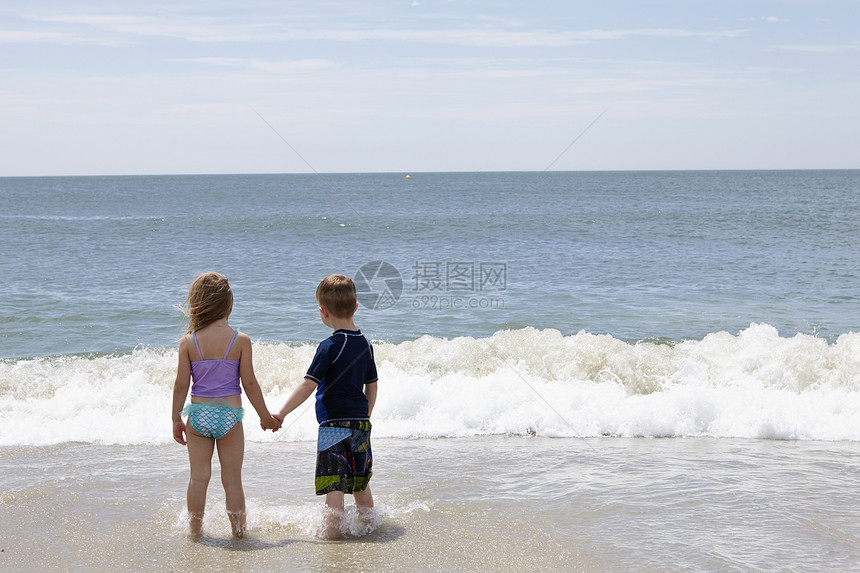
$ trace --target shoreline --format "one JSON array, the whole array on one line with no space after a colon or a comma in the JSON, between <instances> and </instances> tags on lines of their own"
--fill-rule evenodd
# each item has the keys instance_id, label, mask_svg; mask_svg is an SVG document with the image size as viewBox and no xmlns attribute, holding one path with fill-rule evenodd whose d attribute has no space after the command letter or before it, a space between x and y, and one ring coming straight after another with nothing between
<instances>
[{"instance_id":1,"label":"shoreline","mask_svg":"<svg viewBox=\"0 0 860 573\"><path fill-rule=\"evenodd\" d=\"M323 567L400 571L452 569L486 571L515 567L530 571L655 570L716 571L793 568L850 570L860 557L860 511L852 503L860 444L852 442L795 442L702 438L595 438L588 447L575 438L488 436L473 438L374 440L375 474L371 483L382 519L377 528L363 536L325 543L313 535L323 502L312 493L314 443L247 443L244 477L249 515L249 537L231 540L215 461L202 539L190 540L182 520L188 464L181 446L100 446L84 444L0 448L1 520L6 524L0 563L5 570L126 570L215 568L317 570Z\"/></svg>"}]
</instances>

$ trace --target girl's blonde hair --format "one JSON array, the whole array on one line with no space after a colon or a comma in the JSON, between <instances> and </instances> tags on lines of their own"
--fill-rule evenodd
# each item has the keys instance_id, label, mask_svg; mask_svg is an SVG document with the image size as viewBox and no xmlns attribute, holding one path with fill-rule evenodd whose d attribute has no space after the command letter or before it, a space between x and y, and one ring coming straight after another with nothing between
<instances>
[{"instance_id":1,"label":"girl's blonde hair","mask_svg":"<svg viewBox=\"0 0 860 573\"><path fill-rule=\"evenodd\" d=\"M183 310L187 320L186 333L190 333L199 330L212 323L228 316L232 310L233 300L232 290L226 277L217 272L209 271L198 276L191 285Z\"/></svg>"}]
</instances>

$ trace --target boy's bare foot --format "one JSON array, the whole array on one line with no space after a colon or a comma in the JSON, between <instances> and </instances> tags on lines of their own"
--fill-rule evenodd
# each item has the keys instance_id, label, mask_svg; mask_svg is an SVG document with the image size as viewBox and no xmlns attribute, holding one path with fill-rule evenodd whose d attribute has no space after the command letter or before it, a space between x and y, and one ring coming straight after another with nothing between
<instances>
[{"instance_id":1,"label":"boy's bare foot","mask_svg":"<svg viewBox=\"0 0 860 573\"><path fill-rule=\"evenodd\" d=\"M326 540L334 540L339 539L342 535L340 528L344 512L340 510L325 506L322 525L319 536Z\"/></svg>"}]
</instances>

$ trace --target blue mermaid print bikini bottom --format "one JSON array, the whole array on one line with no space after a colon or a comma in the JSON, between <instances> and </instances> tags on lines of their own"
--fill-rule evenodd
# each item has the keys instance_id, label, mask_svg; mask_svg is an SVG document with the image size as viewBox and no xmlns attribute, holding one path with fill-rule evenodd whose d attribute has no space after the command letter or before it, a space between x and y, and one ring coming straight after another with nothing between
<instances>
[{"instance_id":1,"label":"blue mermaid print bikini bottom","mask_svg":"<svg viewBox=\"0 0 860 573\"><path fill-rule=\"evenodd\" d=\"M244 409L209 403L188 403L183 410L183 414L188 416L188 420L195 431L205 437L219 439L228 433L244 417Z\"/></svg>"}]
</instances>

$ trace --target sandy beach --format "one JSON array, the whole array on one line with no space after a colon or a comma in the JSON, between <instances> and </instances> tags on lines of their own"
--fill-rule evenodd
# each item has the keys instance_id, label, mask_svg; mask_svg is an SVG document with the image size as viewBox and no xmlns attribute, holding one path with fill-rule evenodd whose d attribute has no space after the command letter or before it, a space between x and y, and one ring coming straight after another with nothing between
<instances>
[{"instance_id":1,"label":"sandy beach","mask_svg":"<svg viewBox=\"0 0 860 573\"><path fill-rule=\"evenodd\" d=\"M373 486L379 513L376 523L361 524L348 512L349 532L343 541L323 542L314 535L321 519L321 504L310 491L311 443L249 443L245 472L251 534L245 539L231 539L216 470L210 489L204 537L194 540L186 534L184 519L185 457L181 446L99 446L75 443L46 447L7 447L0 450L2 468L0 510L3 529L0 565L6 571L242 570L487 571L852 571L860 564L860 516L854 491L860 463L860 446L853 443L796 442L712 439L558 439L492 436L467 439L377 440Z\"/></svg>"}]
</instances>

